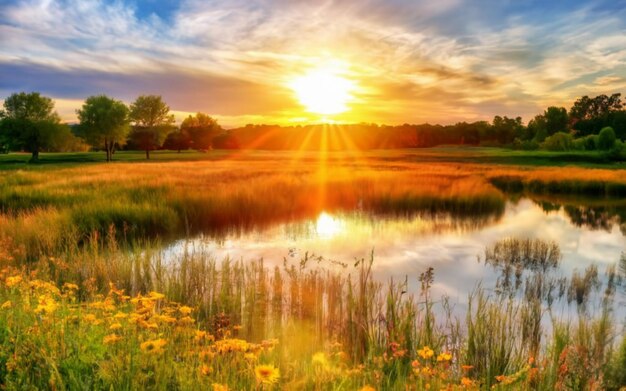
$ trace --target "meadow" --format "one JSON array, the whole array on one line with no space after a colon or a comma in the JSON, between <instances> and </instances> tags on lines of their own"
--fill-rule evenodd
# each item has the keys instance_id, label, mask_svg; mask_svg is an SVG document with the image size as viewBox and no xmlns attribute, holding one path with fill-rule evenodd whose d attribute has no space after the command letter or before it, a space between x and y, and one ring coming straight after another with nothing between
<instances>
[{"instance_id":1,"label":"meadow","mask_svg":"<svg viewBox=\"0 0 626 391\"><path fill-rule=\"evenodd\" d=\"M458 219L487 220L502 215L508 197L533 194L549 201L551 196L590 197L601 205L616 204L626 193L626 174L621 165L604 161L601 154L586 152L567 154L480 149L442 148L437 149L359 152L264 152L154 153L152 162L142 162L142 153L116 152L113 163L103 163L101 154L41 154L41 164L25 165L27 158L18 154L0 155L0 260L3 266L0 287L0 382L8 389L364 389L618 389L626 385L626 341L623 321L613 314L615 296L624 295L621 289L626 270L626 261L604 271L591 268L564 281L549 280L544 273L558 258L558 250L548 242L508 239L485 251L491 263L507 274L523 269L525 280L500 291L478 286L467 300L469 310L465 318L454 317L446 302L432 300L429 293L437 274L436 268L408 278L420 281L419 295L407 294L406 281L380 281L370 272L376 257L336 264L306 255L298 260L271 267L259 260L216 259L205 253L186 252L174 265L164 261L162 249L165 244L201 233L218 236L231 231L250 231L279 222L294 221L327 212L361 210L373 216L444 214ZM576 313L570 318L557 317L551 306L555 295L570 301Z\"/></svg>"}]
</instances>

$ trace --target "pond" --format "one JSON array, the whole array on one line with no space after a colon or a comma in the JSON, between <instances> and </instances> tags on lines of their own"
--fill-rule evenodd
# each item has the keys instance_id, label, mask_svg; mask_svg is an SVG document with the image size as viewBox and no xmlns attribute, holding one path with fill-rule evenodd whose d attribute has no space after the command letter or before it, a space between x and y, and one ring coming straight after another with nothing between
<instances>
[{"instance_id":1,"label":"pond","mask_svg":"<svg viewBox=\"0 0 626 391\"><path fill-rule=\"evenodd\" d=\"M282 265L284 261L297 262L305 257L316 260L323 259L325 267L336 267L343 262L348 270L356 260L374 257L373 272L376 279L382 281L408 279L409 290L415 293L419 291L418 276L430 267L434 268L435 279L432 288L433 297L447 296L451 303L462 308L466 305L468 296L479 284L490 291L502 283L502 270L485 262L485 250L506 238L521 239L535 239L557 245L560 252L558 265L550 273L556 277L571 277L575 271L582 273L591 265L597 265L600 281L604 280L607 267L618 263L626 246L625 226L622 217L626 211L619 200L600 203L596 200L560 200L522 197L508 200L502 210L494 210L492 214L466 215L455 213L423 213L412 215L378 215L359 210L347 212L322 212L315 218L280 223L256 229L241 230L235 227L212 235L204 235L176 242L166 249L166 258L173 262L183 252L205 252L217 259L227 258L249 260L262 258L267 266ZM624 295L619 294L616 306L623 308Z\"/></svg>"}]
</instances>

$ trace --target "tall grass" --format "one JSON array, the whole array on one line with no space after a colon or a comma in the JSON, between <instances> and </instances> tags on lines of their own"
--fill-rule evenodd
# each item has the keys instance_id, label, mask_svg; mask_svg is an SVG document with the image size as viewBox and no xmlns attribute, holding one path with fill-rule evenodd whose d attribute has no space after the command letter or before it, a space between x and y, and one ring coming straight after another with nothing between
<instances>
[{"instance_id":1,"label":"tall grass","mask_svg":"<svg viewBox=\"0 0 626 391\"><path fill-rule=\"evenodd\" d=\"M256 357L280 368L280 388L307 388L356 389L367 384L383 389L461 386L472 388L550 389L615 384L621 381L619 342L625 337L610 312L619 281L615 267L603 293L604 307L598 317L584 310L571 320L551 316L549 327L541 320L544 312L541 296L523 296L522 300L478 287L469 297L466 319L459 319L429 295L436 271L431 269L414 278L422 284L416 295L408 292L407 281L378 281L372 273L373 257L343 266L307 255L299 261L284 262L282 266L268 267L263 261L215 260L202 251L187 250L174 264L167 263L162 252L145 244L142 250L130 251L119 249L113 232L104 242L94 239L85 246L59 258L44 258L21 269L5 268L0 294L1 301L19 302L24 294L36 309L45 294L31 295L8 286L10 276L19 275L25 280L54 281L47 289L70 282L77 282L72 298L52 295L62 309L53 313L60 325L37 331L35 341L22 332L40 319L23 305L0 311L0 344L24 355L32 372L46 374L43 378L30 376L14 367L3 375L12 384L46 386L52 377L57 384L82 384L92 388L116 387L162 389L170 387L189 389L211 382L228 383L234 389L254 387L255 375L242 357L222 356L210 361L189 361L184 350L193 348L185 339L183 329L160 324L159 318L180 305L158 305L144 321L158 323L155 331L148 326L124 331L125 344L109 347L102 342L113 319L86 329L72 326L70 319L82 307L82 316L92 313L93 303L119 290L131 297L149 297L151 292L163 293L168 300L192 306L195 322L190 330L205 330L219 341L237 337L255 345L276 337L276 347ZM87 357L88 367L73 361L65 345L47 344L62 333L84 333L84 349L95 349L96 354ZM158 338L169 341L167 350L157 361L141 356L139 342ZM100 315L104 320L120 311L137 311L115 298L115 309ZM137 357L137 367L122 368L128 355ZM44 351L41 360L29 355L29 346ZM199 377L203 365L211 365L213 372ZM529 245L536 249L550 248L550 243ZM579 277L575 276L568 284L576 288ZM93 371L93 366L104 366L107 372ZM518 249L521 245L510 239L506 243ZM242 371L241 380L232 371ZM104 360L112 360L118 364L106 364ZM123 376L111 375L122 370ZM146 377L146 370L155 372Z\"/></svg>"}]
</instances>

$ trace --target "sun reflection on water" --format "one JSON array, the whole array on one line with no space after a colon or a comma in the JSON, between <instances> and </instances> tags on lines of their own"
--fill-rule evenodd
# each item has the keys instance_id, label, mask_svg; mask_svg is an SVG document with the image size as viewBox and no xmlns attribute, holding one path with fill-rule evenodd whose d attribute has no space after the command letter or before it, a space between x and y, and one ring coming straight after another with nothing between
<instances>
[{"instance_id":1,"label":"sun reflection on water","mask_svg":"<svg viewBox=\"0 0 626 391\"><path fill-rule=\"evenodd\" d=\"M325 238L331 238L343 232L344 230L344 225L343 221L323 211L318 217L316 223L316 232L318 236Z\"/></svg>"}]
</instances>

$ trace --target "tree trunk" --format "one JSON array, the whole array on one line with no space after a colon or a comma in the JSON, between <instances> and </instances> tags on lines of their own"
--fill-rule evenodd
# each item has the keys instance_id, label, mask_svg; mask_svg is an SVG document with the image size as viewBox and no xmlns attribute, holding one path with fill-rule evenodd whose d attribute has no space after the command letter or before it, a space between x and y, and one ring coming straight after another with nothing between
<instances>
[{"instance_id":1,"label":"tree trunk","mask_svg":"<svg viewBox=\"0 0 626 391\"><path fill-rule=\"evenodd\" d=\"M30 162L38 162L39 158L39 151L38 149L34 149L32 152L32 156L30 160Z\"/></svg>"},{"instance_id":2,"label":"tree trunk","mask_svg":"<svg viewBox=\"0 0 626 391\"><path fill-rule=\"evenodd\" d=\"M149 161L150 157L150 150L148 149L146 149L146 159L148 159Z\"/></svg>"}]
</instances>

